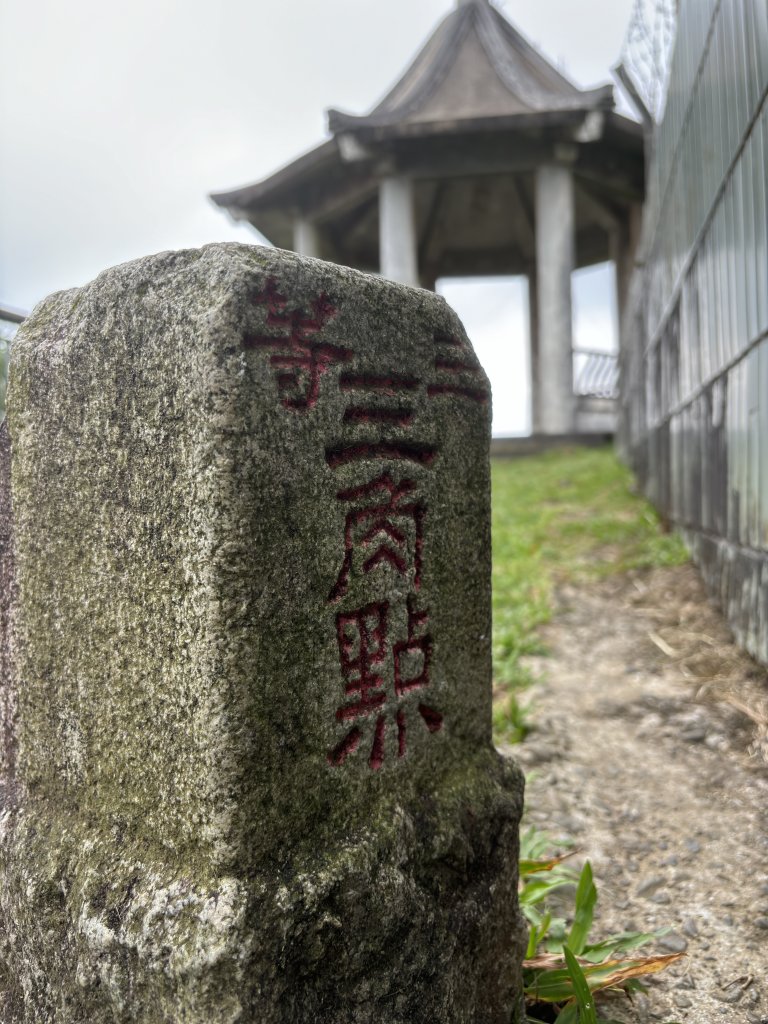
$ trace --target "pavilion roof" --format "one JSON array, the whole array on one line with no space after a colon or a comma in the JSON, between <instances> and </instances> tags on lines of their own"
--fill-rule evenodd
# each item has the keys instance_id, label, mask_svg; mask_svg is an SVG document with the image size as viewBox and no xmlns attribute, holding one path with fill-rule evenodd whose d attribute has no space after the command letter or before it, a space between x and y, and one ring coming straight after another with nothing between
<instances>
[{"instance_id":1,"label":"pavilion roof","mask_svg":"<svg viewBox=\"0 0 768 1024\"><path fill-rule=\"evenodd\" d=\"M579 266L607 258L607 229L624 219L631 204L642 199L644 187L643 129L615 111L611 85L583 91L571 82L513 27L488 0L458 0L387 95L365 116L329 111L330 138L260 181L210 197L234 219L248 221L273 244L290 249L298 217L305 218L321 233L320 256L366 270L377 267L379 179L400 174L413 180L420 252L443 273L518 273L531 255L534 168L553 161L570 163L580 186L577 198L577 258ZM510 264L515 243L519 253Z\"/></svg>"},{"instance_id":2,"label":"pavilion roof","mask_svg":"<svg viewBox=\"0 0 768 1024\"><path fill-rule=\"evenodd\" d=\"M579 89L538 52L505 17L486 0L463 0L439 25L401 78L368 115L356 116L333 110L329 110L329 127L332 133L381 128L454 122L459 129L468 121L564 111L586 111L613 108L613 90L610 85L588 90Z\"/></svg>"}]
</instances>

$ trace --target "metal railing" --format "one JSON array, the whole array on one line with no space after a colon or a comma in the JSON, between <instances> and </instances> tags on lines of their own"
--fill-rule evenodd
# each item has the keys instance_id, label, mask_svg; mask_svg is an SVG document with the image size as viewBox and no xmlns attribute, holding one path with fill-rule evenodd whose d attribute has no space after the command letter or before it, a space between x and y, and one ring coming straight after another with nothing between
<instances>
[{"instance_id":1,"label":"metal railing","mask_svg":"<svg viewBox=\"0 0 768 1024\"><path fill-rule=\"evenodd\" d=\"M616 400L619 396L619 378L618 359L616 354L601 351L580 349L574 351L574 394L579 397L590 397Z\"/></svg>"}]
</instances>

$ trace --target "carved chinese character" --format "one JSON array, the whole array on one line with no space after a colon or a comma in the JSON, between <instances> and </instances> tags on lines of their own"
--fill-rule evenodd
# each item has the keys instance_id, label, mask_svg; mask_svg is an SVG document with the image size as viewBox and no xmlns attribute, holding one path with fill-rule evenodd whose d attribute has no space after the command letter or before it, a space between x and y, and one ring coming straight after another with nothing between
<instances>
[{"instance_id":1,"label":"carved chinese character","mask_svg":"<svg viewBox=\"0 0 768 1024\"><path fill-rule=\"evenodd\" d=\"M428 611L416 612L413 599L409 595L408 604L408 633L407 640L394 644L394 687L398 697L417 689L428 686L430 681L429 671L432 652L432 637L425 632L428 621Z\"/></svg>"},{"instance_id":2,"label":"carved chinese character","mask_svg":"<svg viewBox=\"0 0 768 1024\"><path fill-rule=\"evenodd\" d=\"M326 294L321 292L311 303L311 313L300 308L288 309L288 299L279 292L276 279L270 277L264 289L252 298L253 303L267 306L267 326L281 329L280 333L272 334L245 333L242 343L246 349L260 349L271 350L270 363L276 372L276 381L283 406L294 410L305 411L314 407L319 397L320 379L332 364L350 361L353 352L345 347L321 341L316 337L338 311Z\"/></svg>"},{"instance_id":3,"label":"carved chinese character","mask_svg":"<svg viewBox=\"0 0 768 1024\"><path fill-rule=\"evenodd\" d=\"M383 679L379 672L387 653L387 626L388 602L372 603L354 612L340 613L335 617L342 674L347 695L358 694L358 699L337 709L336 716L339 721L350 721L373 714L386 702L387 694L382 688ZM358 748L361 736L359 727L355 726L329 756L329 761L336 766L342 764L348 755ZM376 734L370 760L371 767L376 770L383 760L384 718L380 715L376 725Z\"/></svg>"},{"instance_id":4,"label":"carved chinese character","mask_svg":"<svg viewBox=\"0 0 768 1024\"><path fill-rule=\"evenodd\" d=\"M484 404L488 402L489 395L485 380L475 354L456 337L442 332L435 332L434 337L436 352L434 363L437 378L427 386L427 397L453 396Z\"/></svg>"},{"instance_id":5,"label":"carved chinese character","mask_svg":"<svg viewBox=\"0 0 768 1024\"><path fill-rule=\"evenodd\" d=\"M373 603L352 612L338 613L336 623L341 669L347 695L355 695L357 699L338 708L335 715L339 722L348 722L375 717L374 733L368 762L371 769L377 772L383 764L388 720L387 703L388 695L384 685L384 673L388 650L388 602ZM428 612L416 612L409 598L407 639L394 645L394 694L397 701L413 691L428 686L432 646L431 636L425 632L428 622ZM361 725L356 723L328 755L329 764L338 767L359 748L363 735ZM407 707L401 706L389 711L397 729L398 758L406 755ZM433 733L439 731L444 723L442 714L426 704L418 703L417 709L428 731Z\"/></svg>"},{"instance_id":6,"label":"carved chinese character","mask_svg":"<svg viewBox=\"0 0 768 1024\"><path fill-rule=\"evenodd\" d=\"M359 507L347 512L345 526L345 550L343 564L328 600L336 601L346 594L353 568L355 551L360 551L361 571L366 574L378 565L387 564L403 576L412 569L414 590L420 589L425 508L420 502L411 499L416 484L409 479L396 484L389 474L385 472L365 485L337 492L338 500L358 503Z\"/></svg>"}]
</instances>

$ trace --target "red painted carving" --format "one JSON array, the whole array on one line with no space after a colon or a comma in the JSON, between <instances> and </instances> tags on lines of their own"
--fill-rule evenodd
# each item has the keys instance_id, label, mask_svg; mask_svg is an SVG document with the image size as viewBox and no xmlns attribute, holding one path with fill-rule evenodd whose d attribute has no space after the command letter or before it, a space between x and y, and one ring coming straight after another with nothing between
<instances>
[{"instance_id":1,"label":"red painted carving","mask_svg":"<svg viewBox=\"0 0 768 1024\"><path fill-rule=\"evenodd\" d=\"M430 385L427 389L427 393L429 397L433 397L445 395L453 395L467 399L482 404L487 404L489 397L487 390L483 388L475 388L452 384L436 384Z\"/></svg>"},{"instance_id":2,"label":"red painted carving","mask_svg":"<svg viewBox=\"0 0 768 1024\"><path fill-rule=\"evenodd\" d=\"M389 642L388 633L389 606L387 602L370 604L353 612L337 614L336 620L341 669L347 696L356 695L354 703L342 705L336 712L337 721L344 722L375 718L372 743L368 763L372 771L379 771L384 762L388 715L386 704L389 696L384 684ZM427 634L428 612L416 610L409 598L407 636L406 640L394 644L394 697L398 703L414 690L429 686L429 674L432 651L431 637ZM359 748L362 740L362 727L356 723L326 757L330 766L339 767ZM397 730L397 757L404 758L407 751L407 705L396 704L391 714ZM424 703L419 703L416 708L428 731L433 734L443 729L443 714Z\"/></svg>"},{"instance_id":3,"label":"red painted carving","mask_svg":"<svg viewBox=\"0 0 768 1024\"><path fill-rule=\"evenodd\" d=\"M418 704L418 710L428 729L432 733L440 731L443 727L444 718L442 714L434 709L423 704Z\"/></svg>"},{"instance_id":4,"label":"red painted carving","mask_svg":"<svg viewBox=\"0 0 768 1024\"><path fill-rule=\"evenodd\" d=\"M386 725L386 721L384 715L379 715L376 723L374 739L369 762L370 768L374 771L378 771L381 767L384 760L384 742Z\"/></svg>"},{"instance_id":5,"label":"red painted carving","mask_svg":"<svg viewBox=\"0 0 768 1024\"><path fill-rule=\"evenodd\" d=\"M458 338L443 332L435 332L434 341L438 349L434 361L434 367L438 374L438 380L426 386L428 398L443 396L454 396L483 404L487 403L490 396L479 372L480 367L471 350ZM463 374L470 378L457 381L456 377ZM443 354L446 349L450 349L449 354Z\"/></svg>"},{"instance_id":6,"label":"red painted carving","mask_svg":"<svg viewBox=\"0 0 768 1024\"><path fill-rule=\"evenodd\" d=\"M393 395L399 392L414 392L420 387L421 381L415 377L397 374L379 375L363 373L353 373L343 372L340 377L340 389L345 392L359 390L370 391Z\"/></svg>"},{"instance_id":7,"label":"red painted carving","mask_svg":"<svg viewBox=\"0 0 768 1024\"><path fill-rule=\"evenodd\" d=\"M398 757L403 758L406 752L406 718L404 710L400 708L396 715L396 720L398 731Z\"/></svg>"},{"instance_id":8,"label":"red painted carving","mask_svg":"<svg viewBox=\"0 0 768 1024\"><path fill-rule=\"evenodd\" d=\"M435 446L415 443L397 442L371 442L373 443L342 444L326 449L326 461L332 469L350 462L366 459L375 459L400 460L410 461L423 466L431 466L439 452Z\"/></svg>"},{"instance_id":9,"label":"red painted carving","mask_svg":"<svg viewBox=\"0 0 768 1024\"><path fill-rule=\"evenodd\" d=\"M348 756L355 752L361 740L361 732L359 728L354 727L331 752L328 756L328 760L331 765L336 766L342 765Z\"/></svg>"},{"instance_id":10,"label":"red painted carving","mask_svg":"<svg viewBox=\"0 0 768 1024\"><path fill-rule=\"evenodd\" d=\"M352 357L352 351L348 348L319 341L316 336L339 311L324 292L312 300L310 313L300 308L288 309L288 299L279 292L276 279L269 278L263 291L252 296L252 303L267 306L267 326L281 329L277 334L246 333L243 337L243 346L247 349L261 349L272 351L270 363L276 371L276 379L282 405L287 408L303 411L315 407L319 396L320 379L332 364L348 362Z\"/></svg>"},{"instance_id":11,"label":"red painted carving","mask_svg":"<svg viewBox=\"0 0 768 1024\"><path fill-rule=\"evenodd\" d=\"M434 363L436 369L454 373L469 372L476 372L477 366L466 360L447 358L439 356L435 358Z\"/></svg>"},{"instance_id":12,"label":"red painted carving","mask_svg":"<svg viewBox=\"0 0 768 1024\"><path fill-rule=\"evenodd\" d=\"M414 418L414 413L412 409L408 408L389 409L380 407L368 406L348 406L343 417L344 422L361 423L379 423L404 427L412 425Z\"/></svg>"},{"instance_id":13,"label":"red painted carving","mask_svg":"<svg viewBox=\"0 0 768 1024\"><path fill-rule=\"evenodd\" d=\"M339 613L336 618L337 638L346 695L358 694L358 698L354 703L344 705L337 710L336 716L339 721L346 721L366 716L376 711L386 700L386 693L381 688L383 679L378 671L385 660L387 651L387 624L388 602L372 603L361 609L348 613Z\"/></svg>"},{"instance_id":14,"label":"red painted carving","mask_svg":"<svg viewBox=\"0 0 768 1024\"><path fill-rule=\"evenodd\" d=\"M367 573L380 564L388 564L404 576L412 565L414 570L413 586L417 591L420 587L423 544L423 526L426 509L421 503L409 500L415 488L414 481L404 480L397 485L386 472L367 484L338 492L337 497L339 501L362 502L362 506L347 513L345 525L345 551L343 563L336 582L329 596L329 601L337 601L347 593L355 552L359 548L362 553L362 572ZM413 541L409 551L407 525L413 522Z\"/></svg>"},{"instance_id":15,"label":"red painted carving","mask_svg":"<svg viewBox=\"0 0 768 1024\"><path fill-rule=\"evenodd\" d=\"M442 345L454 348L463 348L463 345L460 339L453 335L440 331L436 331L433 336L435 344Z\"/></svg>"},{"instance_id":16,"label":"red painted carving","mask_svg":"<svg viewBox=\"0 0 768 1024\"><path fill-rule=\"evenodd\" d=\"M394 688L398 697L429 685L430 681L430 665L433 645L431 636L424 632L428 622L428 611L416 612L413 600L409 597L408 604L408 640L394 644ZM411 669L403 669L403 664L406 660L406 655Z\"/></svg>"},{"instance_id":17,"label":"red painted carving","mask_svg":"<svg viewBox=\"0 0 768 1024\"><path fill-rule=\"evenodd\" d=\"M402 605L395 616L389 601L372 602L356 610L339 612L336 617L337 639L347 702L336 710L336 719L350 730L326 756L330 765L339 767L365 744L368 750L367 764L374 773L381 770L388 752L402 759L407 756L409 715L422 721L425 730L435 734L444 728L443 714L430 705L418 701L430 686L433 652L428 609L418 610L415 603L421 587L426 506L416 498L418 475L413 471L415 479L401 478L380 466L366 483L338 491L337 500L346 503L343 561L328 602L341 602L349 595L353 578L357 590L365 576L381 565L409 580L411 592L407 600L407 624L389 639L389 619L402 623ZM426 383L416 377L398 373L380 374L343 370L338 377L341 393L352 393L342 421L346 425L366 425L365 436L378 435L378 440L342 441L325 448L326 463L333 469L369 459L381 463L401 461L430 469L439 453L438 446L412 440L384 439L376 428L411 428L416 420L415 403L409 400ZM435 334L434 380L427 383L427 397L450 394L483 402L488 399L474 354L460 339L444 333ZM367 585L374 587L381 582L376 574Z\"/></svg>"}]
</instances>

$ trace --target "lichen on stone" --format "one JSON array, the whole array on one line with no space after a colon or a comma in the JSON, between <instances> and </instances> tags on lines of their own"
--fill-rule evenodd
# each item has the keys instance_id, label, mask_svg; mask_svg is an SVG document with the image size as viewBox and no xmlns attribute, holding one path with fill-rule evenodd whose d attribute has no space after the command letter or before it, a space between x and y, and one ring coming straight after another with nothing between
<instances>
[{"instance_id":1,"label":"lichen on stone","mask_svg":"<svg viewBox=\"0 0 768 1024\"><path fill-rule=\"evenodd\" d=\"M522 806L522 777L492 749L490 734L489 388L460 322L441 298L324 263L258 247L216 244L198 251L162 254L106 271L87 287L51 296L25 323L14 344L9 393L15 572L11 663L4 662L11 718L14 801L4 811L0 841L2 942L8 1024L259 1022L263 1024L502 1024L519 1012L523 930L517 906L517 832Z\"/></svg>"}]
</instances>

